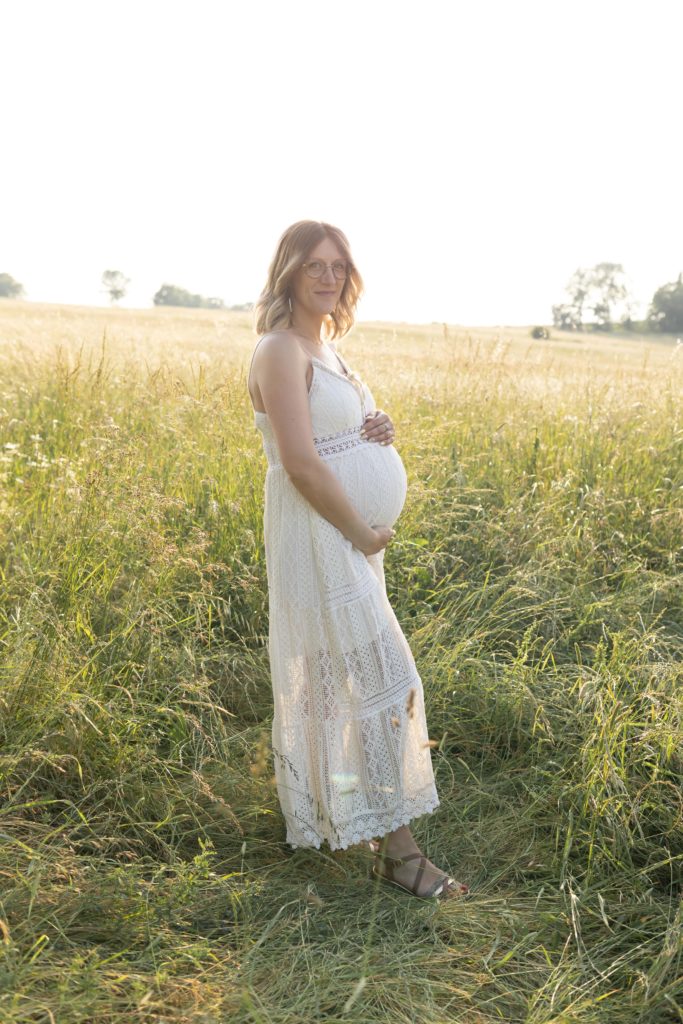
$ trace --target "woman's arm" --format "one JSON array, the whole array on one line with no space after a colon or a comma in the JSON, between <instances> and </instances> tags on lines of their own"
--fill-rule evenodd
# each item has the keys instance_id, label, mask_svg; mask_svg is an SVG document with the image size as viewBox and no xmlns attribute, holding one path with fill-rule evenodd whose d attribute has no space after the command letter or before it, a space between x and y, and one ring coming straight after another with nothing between
<instances>
[{"instance_id":1,"label":"woman's arm","mask_svg":"<svg viewBox=\"0 0 683 1024\"><path fill-rule=\"evenodd\" d=\"M307 359L296 339L281 335L277 336L269 335L263 339L254 358L254 374L268 417L273 428L284 468L294 485L318 512L335 526L356 547L362 550L373 545L375 541L375 532L363 519L348 499L337 477L325 464L315 449L306 381Z\"/></svg>"}]
</instances>

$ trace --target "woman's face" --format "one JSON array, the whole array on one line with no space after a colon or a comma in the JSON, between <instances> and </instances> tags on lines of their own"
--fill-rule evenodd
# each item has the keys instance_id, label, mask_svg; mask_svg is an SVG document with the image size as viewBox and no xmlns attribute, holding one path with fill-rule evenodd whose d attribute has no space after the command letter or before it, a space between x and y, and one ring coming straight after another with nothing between
<instances>
[{"instance_id":1,"label":"woman's face","mask_svg":"<svg viewBox=\"0 0 683 1024\"><path fill-rule=\"evenodd\" d=\"M333 311L338 302L345 284L345 279L338 280L334 275L331 265L335 262L341 260L346 262L344 254L331 239L326 237L311 250L306 258L305 263L319 261L326 265L323 273L317 278L308 277L305 269L300 267L293 276L291 286L293 302L318 315L326 315Z\"/></svg>"}]
</instances>

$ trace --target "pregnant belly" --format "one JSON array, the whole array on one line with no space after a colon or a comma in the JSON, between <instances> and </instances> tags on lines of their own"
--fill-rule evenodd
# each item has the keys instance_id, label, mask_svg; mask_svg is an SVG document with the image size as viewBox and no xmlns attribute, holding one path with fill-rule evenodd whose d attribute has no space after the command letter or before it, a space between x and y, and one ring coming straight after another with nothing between
<instances>
[{"instance_id":1,"label":"pregnant belly","mask_svg":"<svg viewBox=\"0 0 683 1024\"><path fill-rule=\"evenodd\" d=\"M347 496L366 523L371 526L393 526L403 509L407 492L407 476L402 460L393 445L383 446L376 442L368 441L340 458L331 460L327 464L339 478Z\"/></svg>"}]
</instances>

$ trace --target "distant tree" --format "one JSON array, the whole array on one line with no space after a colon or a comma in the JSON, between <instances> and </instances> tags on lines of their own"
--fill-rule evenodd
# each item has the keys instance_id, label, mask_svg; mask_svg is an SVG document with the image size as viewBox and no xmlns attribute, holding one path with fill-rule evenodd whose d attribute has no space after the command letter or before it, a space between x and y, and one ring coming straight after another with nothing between
<instances>
[{"instance_id":1,"label":"distant tree","mask_svg":"<svg viewBox=\"0 0 683 1024\"><path fill-rule=\"evenodd\" d=\"M186 290L174 285L167 284L163 284L155 294L153 298L154 305L167 305L174 306L195 307L199 305L199 300L200 296L191 294Z\"/></svg>"},{"instance_id":2,"label":"distant tree","mask_svg":"<svg viewBox=\"0 0 683 1024\"><path fill-rule=\"evenodd\" d=\"M578 310L570 303L565 303L552 306L552 311L553 325L562 330L579 330L582 326L582 322Z\"/></svg>"},{"instance_id":3,"label":"distant tree","mask_svg":"<svg viewBox=\"0 0 683 1024\"><path fill-rule=\"evenodd\" d=\"M117 302L125 296L130 281L121 271L107 270L102 274L102 282L104 286L104 290L109 294L111 303Z\"/></svg>"},{"instance_id":4,"label":"distant tree","mask_svg":"<svg viewBox=\"0 0 683 1024\"><path fill-rule=\"evenodd\" d=\"M630 318L631 300L623 266L615 263L603 262L591 268L578 268L571 277L566 287L568 302L558 304L552 307L553 321L555 326L565 330L581 329L587 321L586 312L592 313L592 320L588 322L594 329L611 330L616 313L620 306L626 310L625 315Z\"/></svg>"},{"instance_id":5,"label":"distant tree","mask_svg":"<svg viewBox=\"0 0 683 1024\"><path fill-rule=\"evenodd\" d=\"M6 273L0 273L0 297L15 298L21 298L24 294L24 287L10 275Z\"/></svg>"},{"instance_id":6,"label":"distant tree","mask_svg":"<svg viewBox=\"0 0 683 1024\"><path fill-rule=\"evenodd\" d=\"M648 315L649 325L655 329L667 332L683 332L683 274L679 274L677 281L663 285L654 294Z\"/></svg>"},{"instance_id":7,"label":"distant tree","mask_svg":"<svg viewBox=\"0 0 683 1024\"><path fill-rule=\"evenodd\" d=\"M591 292L593 300L592 310L598 328L604 330L610 330L612 326L616 308L625 303L630 311L629 290L625 280L625 273L623 265L605 262L597 265L592 269Z\"/></svg>"},{"instance_id":8,"label":"distant tree","mask_svg":"<svg viewBox=\"0 0 683 1024\"><path fill-rule=\"evenodd\" d=\"M548 339L550 336L550 332L546 327L542 326L534 326L531 330L531 334L532 338L537 339Z\"/></svg>"},{"instance_id":9,"label":"distant tree","mask_svg":"<svg viewBox=\"0 0 683 1024\"><path fill-rule=\"evenodd\" d=\"M574 273L567 284L566 291L570 298L570 306L574 313L574 320L582 327L585 318L584 314L584 310L591 288L591 280L592 272L584 268L578 268Z\"/></svg>"},{"instance_id":10,"label":"distant tree","mask_svg":"<svg viewBox=\"0 0 683 1024\"><path fill-rule=\"evenodd\" d=\"M198 294L193 294L182 288L169 284L163 284L153 297L153 305L163 305L199 308L224 308L224 303L222 299L214 297L206 298Z\"/></svg>"}]
</instances>

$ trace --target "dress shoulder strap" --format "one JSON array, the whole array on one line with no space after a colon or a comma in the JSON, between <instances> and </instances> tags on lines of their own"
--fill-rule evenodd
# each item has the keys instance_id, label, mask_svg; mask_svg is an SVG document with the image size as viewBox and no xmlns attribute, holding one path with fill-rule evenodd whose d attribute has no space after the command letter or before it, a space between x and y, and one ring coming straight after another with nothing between
<instances>
[{"instance_id":1,"label":"dress shoulder strap","mask_svg":"<svg viewBox=\"0 0 683 1024\"><path fill-rule=\"evenodd\" d=\"M264 334L259 340L252 353L248 371L247 376L247 385L249 380L254 357L258 348L265 337Z\"/></svg>"}]
</instances>

